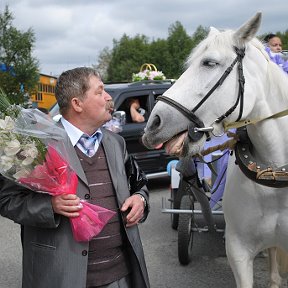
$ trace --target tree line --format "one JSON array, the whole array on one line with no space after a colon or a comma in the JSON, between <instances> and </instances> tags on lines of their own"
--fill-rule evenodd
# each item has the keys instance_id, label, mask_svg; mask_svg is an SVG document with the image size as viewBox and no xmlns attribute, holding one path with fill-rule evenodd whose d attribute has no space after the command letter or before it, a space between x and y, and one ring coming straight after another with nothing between
<instances>
[{"instance_id":1,"label":"tree line","mask_svg":"<svg viewBox=\"0 0 288 288\"><path fill-rule=\"evenodd\" d=\"M177 79L185 71L185 62L190 53L208 34L209 28L199 25L193 35L189 36L181 23L177 21L168 28L168 39L160 39L149 41L148 37L144 35L138 35L131 37L125 34L118 40L113 39L113 49L106 47L101 51L98 58L98 63L94 67L99 70L105 82L127 82L131 81L132 74L139 72L140 68L143 63L151 63L155 65L159 71L163 72L168 79ZM283 50L288 50L288 29L284 32L274 32L278 36L282 39L283 46ZM266 35L272 33L270 32L257 36L262 42Z\"/></svg>"},{"instance_id":2,"label":"tree line","mask_svg":"<svg viewBox=\"0 0 288 288\"><path fill-rule=\"evenodd\" d=\"M99 54L97 58L97 62L93 67L97 69L101 74L105 83L112 82L131 82L132 74L139 72L141 65L145 63L151 63L155 65L157 69L165 74L166 78L173 79L177 79L184 71L185 61L193 48L208 35L209 28L199 25L194 33L190 37L179 20L177 21L168 28L168 35L167 39L159 39L150 41L147 36L139 34L134 37L124 34L119 40L113 39L113 48L105 47ZM10 98L11 103L26 103L30 95L36 91L39 78L39 60L32 56L36 40L32 27L26 31L21 31L13 26L13 16L7 5L2 13L0 10L0 87ZM284 49L288 50L288 29L284 32L273 32L282 39ZM261 41L268 33L258 36Z\"/></svg>"},{"instance_id":3,"label":"tree line","mask_svg":"<svg viewBox=\"0 0 288 288\"><path fill-rule=\"evenodd\" d=\"M31 28L24 32L19 30L13 26L13 21L14 19L12 14L9 10L8 6L6 6L4 11L0 13L0 87L8 96L11 103L20 104L28 102L30 93L35 92L39 77L39 61L34 57L32 55L36 39L33 31Z\"/></svg>"},{"instance_id":4,"label":"tree line","mask_svg":"<svg viewBox=\"0 0 288 288\"><path fill-rule=\"evenodd\" d=\"M209 29L200 25L193 34L192 36L189 36L182 24L178 21L177 21L168 28L168 39L159 39L151 41L150 42L147 36L138 34L134 37L130 37L125 34L119 40L113 39L113 46L112 50L107 47L102 50L98 57L98 63L94 67L99 70L105 82L127 82L131 81L132 74L139 72L142 64L147 63L151 63L155 65L158 71L162 71L168 79L177 79L184 70L185 60L195 46L203 39L207 36Z\"/></svg>"}]
</instances>

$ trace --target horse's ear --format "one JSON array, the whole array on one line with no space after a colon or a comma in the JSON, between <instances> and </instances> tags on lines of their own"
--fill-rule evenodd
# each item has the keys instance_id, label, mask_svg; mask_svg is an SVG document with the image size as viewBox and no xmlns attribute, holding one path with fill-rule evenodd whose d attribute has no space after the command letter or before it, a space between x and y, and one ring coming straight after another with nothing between
<instances>
[{"instance_id":1,"label":"horse's ear","mask_svg":"<svg viewBox=\"0 0 288 288\"><path fill-rule=\"evenodd\" d=\"M219 30L214 27L210 27L209 34L209 36L217 34L221 33L219 31Z\"/></svg>"},{"instance_id":2,"label":"horse's ear","mask_svg":"<svg viewBox=\"0 0 288 288\"><path fill-rule=\"evenodd\" d=\"M260 12L258 12L249 20L244 24L235 32L234 33L233 37L236 43L242 45L251 40L256 34L259 28L261 23L262 13Z\"/></svg>"}]
</instances>

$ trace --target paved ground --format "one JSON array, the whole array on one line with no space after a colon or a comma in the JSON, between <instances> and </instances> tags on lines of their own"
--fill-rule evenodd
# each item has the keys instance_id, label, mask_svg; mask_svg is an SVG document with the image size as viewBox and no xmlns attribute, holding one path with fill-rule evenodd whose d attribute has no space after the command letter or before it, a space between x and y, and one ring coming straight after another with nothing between
<instances>
[{"instance_id":1,"label":"paved ground","mask_svg":"<svg viewBox=\"0 0 288 288\"><path fill-rule=\"evenodd\" d=\"M161 213L161 203L163 197L169 198L169 191L165 182L163 186L153 185L153 191L150 195L151 201L151 212L149 217L145 223L140 226L150 279L152 288L189 288L193 287L198 288L232 288L236 287L234 278L223 249L219 243L219 237L213 239L209 239L209 235L203 235L196 238L192 248L192 261L186 266L180 265L178 259L178 233L171 228L170 215ZM268 287L268 267L267 258L261 257L257 257L254 264L254 288ZM287 287L286 284L281 287ZM210 252L214 249L214 253ZM213 258L210 254L214 254Z\"/></svg>"},{"instance_id":2,"label":"paved ground","mask_svg":"<svg viewBox=\"0 0 288 288\"><path fill-rule=\"evenodd\" d=\"M21 287L21 271L22 251L20 241L20 229L18 224L16 224L9 220L0 216L0 278L0 288L17 288Z\"/></svg>"},{"instance_id":3,"label":"paved ground","mask_svg":"<svg viewBox=\"0 0 288 288\"><path fill-rule=\"evenodd\" d=\"M193 246L193 258L190 264L186 266L180 265L178 259L177 244L178 239L177 232L171 228L170 221L170 215L161 213L161 203L162 197L169 198L169 192L167 183L159 183L155 182L151 188L151 213L146 223L140 225L140 231L142 236L144 249L151 283L151 288L188 288L192 287L197 288L232 288L236 287L233 275L222 248L218 251L219 256L211 257L211 251L213 247L217 249L219 245L213 241L209 241L205 238L199 238ZM21 255L20 232L19 226L11 221L0 216L0 288L20 288L21 276ZM263 258L258 257L255 262L255 283L254 288L268 287L267 262L267 258Z\"/></svg>"}]
</instances>

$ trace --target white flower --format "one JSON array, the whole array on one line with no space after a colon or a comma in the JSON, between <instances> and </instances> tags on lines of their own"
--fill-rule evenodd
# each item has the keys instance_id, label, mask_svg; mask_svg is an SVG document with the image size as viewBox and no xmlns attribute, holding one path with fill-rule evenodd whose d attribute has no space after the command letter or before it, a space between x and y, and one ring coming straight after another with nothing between
<instances>
[{"instance_id":1,"label":"white flower","mask_svg":"<svg viewBox=\"0 0 288 288\"><path fill-rule=\"evenodd\" d=\"M7 156L11 156L15 155L21 150L21 146L20 142L16 139L12 139L12 140L6 143L6 147L4 148L4 152Z\"/></svg>"},{"instance_id":2,"label":"white flower","mask_svg":"<svg viewBox=\"0 0 288 288\"><path fill-rule=\"evenodd\" d=\"M19 178L26 177L31 173L31 170L26 168L24 168L18 171L14 174L13 175L14 178L18 180Z\"/></svg>"},{"instance_id":3,"label":"white flower","mask_svg":"<svg viewBox=\"0 0 288 288\"><path fill-rule=\"evenodd\" d=\"M5 172L12 168L14 164L14 157L6 156L7 155L2 155L0 158L1 173L3 171Z\"/></svg>"},{"instance_id":4,"label":"white flower","mask_svg":"<svg viewBox=\"0 0 288 288\"><path fill-rule=\"evenodd\" d=\"M29 143L22 148L23 150L20 154L25 157L29 157L35 159L38 155L38 151L36 147L34 142L30 143Z\"/></svg>"},{"instance_id":5,"label":"white flower","mask_svg":"<svg viewBox=\"0 0 288 288\"><path fill-rule=\"evenodd\" d=\"M13 120L10 116L5 116L5 117L4 121L3 119L0 119L0 129L1 129L5 130L10 131L14 128L15 124Z\"/></svg>"},{"instance_id":6,"label":"white flower","mask_svg":"<svg viewBox=\"0 0 288 288\"><path fill-rule=\"evenodd\" d=\"M24 177L30 174L37 164L41 163L45 160L44 156L47 150L46 145L37 136L42 135L41 126L46 127L51 125L45 122L46 118L42 118L37 113L33 114L34 110L27 110L18 105L13 105L11 104L7 95L0 89L0 173L5 177L12 180L19 179L20 177ZM37 121L34 124L34 116Z\"/></svg>"},{"instance_id":7,"label":"white flower","mask_svg":"<svg viewBox=\"0 0 288 288\"><path fill-rule=\"evenodd\" d=\"M22 156L26 158L21 162L21 165L26 166L27 166L33 163L33 162L38 155L38 151L36 147L34 142L32 142L27 144L23 147L21 148L23 149L20 153L21 157Z\"/></svg>"},{"instance_id":8,"label":"white flower","mask_svg":"<svg viewBox=\"0 0 288 288\"><path fill-rule=\"evenodd\" d=\"M33 163L34 159L35 158L30 157L26 157L21 163L23 166L27 166Z\"/></svg>"}]
</instances>

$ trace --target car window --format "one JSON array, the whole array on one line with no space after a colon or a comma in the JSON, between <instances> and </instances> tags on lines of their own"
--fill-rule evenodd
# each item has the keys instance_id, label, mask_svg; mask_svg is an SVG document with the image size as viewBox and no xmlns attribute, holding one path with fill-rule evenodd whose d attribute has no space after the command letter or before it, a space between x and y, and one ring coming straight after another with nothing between
<instances>
[{"instance_id":1,"label":"car window","mask_svg":"<svg viewBox=\"0 0 288 288\"><path fill-rule=\"evenodd\" d=\"M161 94L153 94L154 96L154 105L153 105L154 107L157 101L157 97L163 95Z\"/></svg>"},{"instance_id":2,"label":"car window","mask_svg":"<svg viewBox=\"0 0 288 288\"><path fill-rule=\"evenodd\" d=\"M117 110L118 111L124 111L126 114L126 122L127 124L132 123L134 123L131 116L130 109L131 101L134 100L138 101L140 107L138 110L139 113L144 116L144 122L146 122L149 116L148 103L148 95L138 95L134 97L132 96L122 98L125 100L120 105Z\"/></svg>"}]
</instances>

